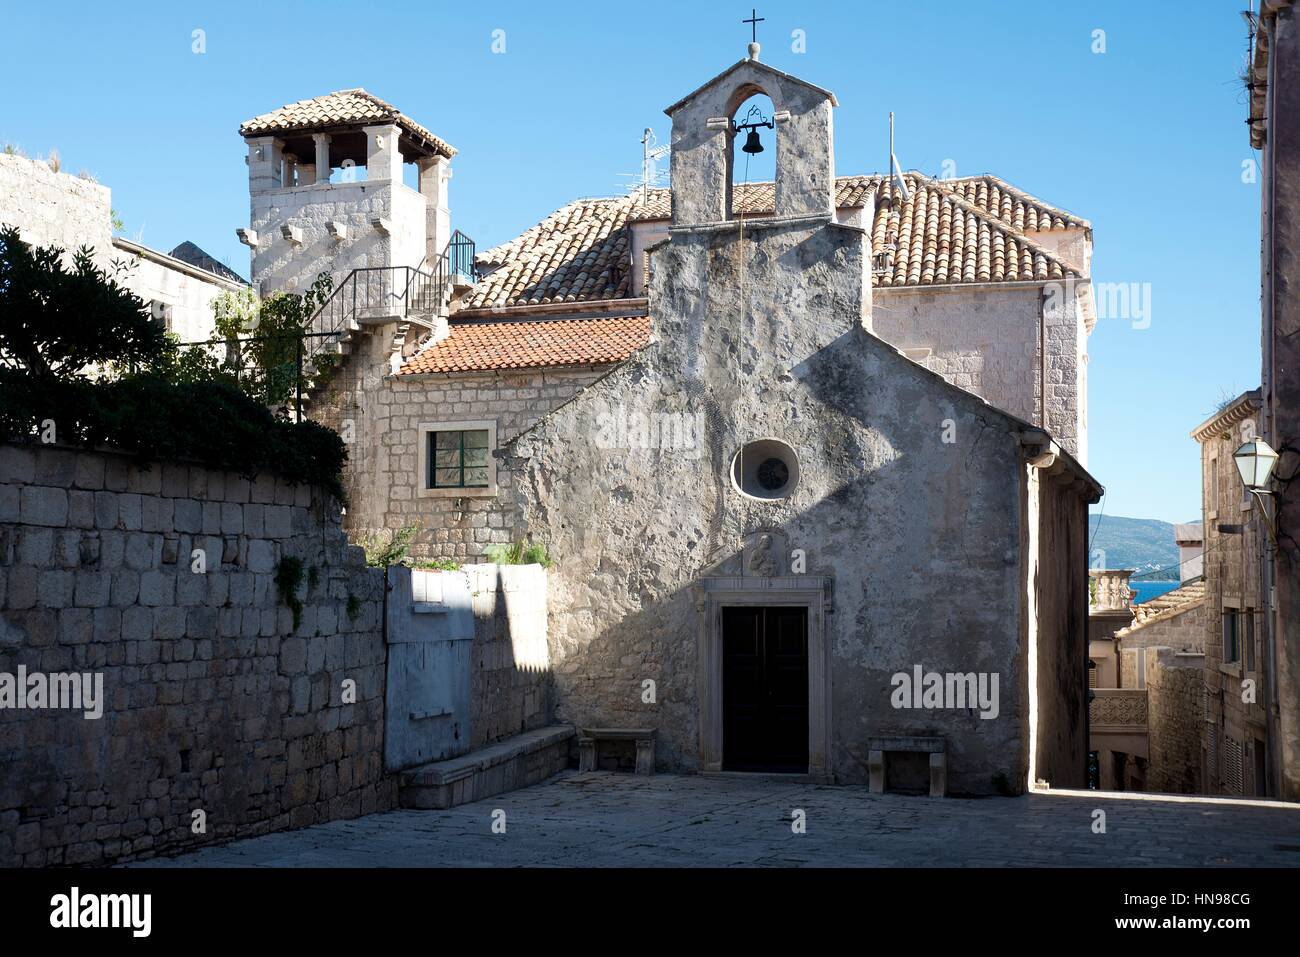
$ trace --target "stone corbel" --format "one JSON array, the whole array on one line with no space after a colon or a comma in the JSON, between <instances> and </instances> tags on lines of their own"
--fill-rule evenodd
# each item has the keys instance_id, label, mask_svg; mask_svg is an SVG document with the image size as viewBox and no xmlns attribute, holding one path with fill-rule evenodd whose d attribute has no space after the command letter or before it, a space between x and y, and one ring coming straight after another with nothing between
<instances>
[{"instance_id":1,"label":"stone corbel","mask_svg":"<svg viewBox=\"0 0 1300 957\"><path fill-rule=\"evenodd\" d=\"M792 113L788 110L782 110L776 112L773 117L773 121L777 124L783 125L789 123L792 118Z\"/></svg>"},{"instance_id":2,"label":"stone corbel","mask_svg":"<svg viewBox=\"0 0 1300 957\"><path fill-rule=\"evenodd\" d=\"M240 242L254 249L259 245L259 238L257 233L254 229L237 228L236 232Z\"/></svg>"},{"instance_id":3,"label":"stone corbel","mask_svg":"<svg viewBox=\"0 0 1300 957\"><path fill-rule=\"evenodd\" d=\"M392 231L392 225L390 220L383 218L373 218L370 223L374 229L382 235L391 235Z\"/></svg>"},{"instance_id":4,"label":"stone corbel","mask_svg":"<svg viewBox=\"0 0 1300 957\"><path fill-rule=\"evenodd\" d=\"M346 239L348 234L348 228L346 224L338 221L327 221L326 228L330 236L337 241L341 241Z\"/></svg>"},{"instance_id":5,"label":"stone corbel","mask_svg":"<svg viewBox=\"0 0 1300 957\"><path fill-rule=\"evenodd\" d=\"M293 226L285 224L281 228L281 232L284 239L294 245L299 247L303 242L303 230L299 227Z\"/></svg>"},{"instance_id":6,"label":"stone corbel","mask_svg":"<svg viewBox=\"0 0 1300 957\"><path fill-rule=\"evenodd\" d=\"M712 117L707 119L706 124L706 128L712 130L730 130L732 121L729 117Z\"/></svg>"}]
</instances>

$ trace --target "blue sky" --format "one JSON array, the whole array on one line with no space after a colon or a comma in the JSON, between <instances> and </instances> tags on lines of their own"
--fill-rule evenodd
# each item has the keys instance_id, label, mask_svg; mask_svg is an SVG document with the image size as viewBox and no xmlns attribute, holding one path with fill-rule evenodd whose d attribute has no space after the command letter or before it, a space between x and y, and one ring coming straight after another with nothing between
<instances>
[{"instance_id":1,"label":"blue sky","mask_svg":"<svg viewBox=\"0 0 1300 957\"><path fill-rule=\"evenodd\" d=\"M764 61L836 91L836 169L842 174L876 172L885 164L888 111L895 111L901 164L935 175L993 173L1094 223L1093 279L1150 289L1150 324L1104 319L1090 339L1090 469L1107 488L1106 514L1183 521L1199 516L1198 449L1187 433L1225 397L1259 385L1259 186L1241 180L1249 149L1239 71L1247 49L1240 0L1071 3L897 0L892 3L767 3L759 9ZM639 167L641 130L648 124L667 142L665 107L745 54L749 6L664 0L657 3L255 3L20 4L4 0L0 61L7 64L0 137L36 157L57 148L66 171L86 169L110 187L127 236L164 251L189 238L246 276L249 260L233 231L247 222L247 178L239 122L283 103L358 85L394 103L460 149L450 193L454 224L486 247L509 238L575 197L616 194ZM206 52L192 52L194 30L204 30ZM795 30L804 31L806 53L792 51ZM504 31L505 53L492 52L496 30ZM1094 52L1096 30L1104 30L1105 52Z\"/></svg>"}]
</instances>

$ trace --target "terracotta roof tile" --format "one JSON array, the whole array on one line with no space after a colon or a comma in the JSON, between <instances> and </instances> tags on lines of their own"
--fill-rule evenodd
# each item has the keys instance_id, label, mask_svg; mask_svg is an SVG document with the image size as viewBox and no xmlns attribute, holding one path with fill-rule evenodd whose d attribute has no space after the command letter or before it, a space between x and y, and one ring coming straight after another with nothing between
<instances>
[{"instance_id":1,"label":"terracotta roof tile","mask_svg":"<svg viewBox=\"0 0 1300 957\"><path fill-rule=\"evenodd\" d=\"M631 263L626 225L637 198L631 197L580 200L563 207L515 239L477 255L476 260L482 270L492 270L460 304L463 309L576 302L623 298L628 295Z\"/></svg>"},{"instance_id":2,"label":"terracotta roof tile","mask_svg":"<svg viewBox=\"0 0 1300 957\"><path fill-rule=\"evenodd\" d=\"M877 287L1063 279L1077 275L1060 258L1034 241L1035 232L1071 226L1087 228L1087 221L1051 207L991 176L942 181L908 173L910 201L900 202L887 187L876 206L872 232L874 250L882 251L889 242L896 244L889 271L873 278ZM460 305L468 310L626 298L630 291L629 222L667 219L671 212L671 191L659 188L642 205L639 194L616 198L579 200L560 209L513 240L481 253L476 260L487 274ZM837 180L837 208L860 208L882 188L880 176L854 176ZM734 194L735 207L749 215L771 214L774 206L774 183L739 185Z\"/></svg>"},{"instance_id":3,"label":"terracotta roof tile","mask_svg":"<svg viewBox=\"0 0 1300 957\"><path fill-rule=\"evenodd\" d=\"M644 316L629 317L488 322L451 322L449 336L410 359L400 370L400 375L614 363L623 361L649 341L650 319Z\"/></svg>"},{"instance_id":4,"label":"terracotta roof tile","mask_svg":"<svg viewBox=\"0 0 1300 957\"><path fill-rule=\"evenodd\" d=\"M1121 637L1148 625L1174 617L1199 605L1206 597L1206 589L1204 581L1198 581L1167 592L1157 597L1133 606L1134 618L1133 624L1117 632L1117 637Z\"/></svg>"},{"instance_id":5,"label":"terracotta roof tile","mask_svg":"<svg viewBox=\"0 0 1300 957\"><path fill-rule=\"evenodd\" d=\"M388 103L358 87L289 104L246 121L240 127L240 136L277 135L292 132L303 132L347 125L395 123L410 136L427 141L431 151L450 158L456 154L455 149Z\"/></svg>"}]
</instances>

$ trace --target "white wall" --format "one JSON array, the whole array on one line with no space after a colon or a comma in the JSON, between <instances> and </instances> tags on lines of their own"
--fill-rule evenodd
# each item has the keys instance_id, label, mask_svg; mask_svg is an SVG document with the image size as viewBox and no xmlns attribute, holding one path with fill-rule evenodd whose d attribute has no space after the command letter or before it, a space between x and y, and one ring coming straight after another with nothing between
<instances>
[{"instance_id":1,"label":"white wall","mask_svg":"<svg viewBox=\"0 0 1300 957\"><path fill-rule=\"evenodd\" d=\"M15 155L0 154L0 223L17 226L24 241L37 246L57 245L73 253L81 245L92 246L99 265L106 265L111 257L111 192L108 187L70 174L53 172L46 163Z\"/></svg>"},{"instance_id":2,"label":"white wall","mask_svg":"<svg viewBox=\"0 0 1300 957\"><path fill-rule=\"evenodd\" d=\"M401 183L385 180L369 180L352 183L334 183L278 188L251 193L251 226L259 240L251 258L253 286L263 296L275 291L303 292L321 272L331 273L337 285L355 267L417 266L425 254L426 201L420 194ZM330 221L344 224L348 233L343 240L334 239L326 226ZM296 244L282 236L283 225L301 229L301 244ZM390 221L392 235L385 235L372 224L377 218Z\"/></svg>"},{"instance_id":3,"label":"white wall","mask_svg":"<svg viewBox=\"0 0 1300 957\"><path fill-rule=\"evenodd\" d=\"M173 258L119 239L115 243L116 258L126 263L128 270L123 279L124 284L148 304L155 301L164 303L171 307L171 317L167 327L184 343L210 340L216 336L211 301L223 292L240 288L239 284L221 279Z\"/></svg>"}]
</instances>

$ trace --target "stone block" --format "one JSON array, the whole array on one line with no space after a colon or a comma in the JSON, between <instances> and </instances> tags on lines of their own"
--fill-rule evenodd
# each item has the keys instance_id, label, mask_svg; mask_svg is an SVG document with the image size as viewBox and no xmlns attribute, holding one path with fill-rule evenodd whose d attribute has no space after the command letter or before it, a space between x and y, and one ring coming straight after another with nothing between
<instances>
[{"instance_id":1,"label":"stone block","mask_svg":"<svg viewBox=\"0 0 1300 957\"><path fill-rule=\"evenodd\" d=\"M130 470L127 480L127 488L129 492L145 495L158 496L162 491L162 470L158 465L151 466L133 466Z\"/></svg>"},{"instance_id":2,"label":"stone block","mask_svg":"<svg viewBox=\"0 0 1300 957\"><path fill-rule=\"evenodd\" d=\"M276 562L274 544L264 539L252 539L247 542L247 568L251 571L257 573L268 573L274 571Z\"/></svg>"},{"instance_id":3,"label":"stone block","mask_svg":"<svg viewBox=\"0 0 1300 957\"><path fill-rule=\"evenodd\" d=\"M36 468L35 451L30 448L7 444L0 446L0 483L29 484L35 482Z\"/></svg>"},{"instance_id":4,"label":"stone block","mask_svg":"<svg viewBox=\"0 0 1300 957\"><path fill-rule=\"evenodd\" d=\"M62 488L39 486L26 486L21 489L20 502L20 511L21 519L24 524L54 527L63 527L67 525L68 511L68 493Z\"/></svg>"},{"instance_id":5,"label":"stone block","mask_svg":"<svg viewBox=\"0 0 1300 957\"><path fill-rule=\"evenodd\" d=\"M98 491L94 493L95 521L96 527L100 529L113 529L117 527L119 519L118 508L118 497L116 493L108 491Z\"/></svg>"},{"instance_id":6,"label":"stone block","mask_svg":"<svg viewBox=\"0 0 1300 957\"><path fill-rule=\"evenodd\" d=\"M244 531L243 518L243 507L233 503L222 503L220 507L220 534L225 535L239 535Z\"/></svg>"},{"instance_id":7,"label":"stone block","mask_svg":"<svg viewBox=\"0 0 1300 957\"><path fill-rule=\"evenodd\" d=\"M77 453L71 450L43 446L36 450L36 473L34 481L38 484L53 486L65 489L72 486L75 475Z\"/></svg>"},{"instance_id":8,"label":"stone block","mask_svg":"<svg viewBox=\"0 0 1300 957\"><path fill-rule=\"evenodd\" d=\"M191 533L203 533L203 508L202 503L188 498L178 498L173 502L174 508L174 527L176 531Z\"/></svg>"},{"instance_id":9,"label":"stone block","mask_svg":"<svg viewBox=\"0 0 1300 957\"><path fill-rule=\"evenodd\" d=\"M141 604L152 607L173 605L175 595L175 577L174 573L151 570L141 573L139 599Z\"/></svg>"},{"instance_id":10,"label":"stone block","mask_svg":"<svg viewBox=\"0 0 1300 957\"><path fill-rule=\"evenodd\" d=\"M284 539L290 537L292 533L291 514L291 509L285 506L275 505L266 507L264 517L264 533L267 538L274 539Z\"/></svg>"},{"instance_id":11,"label":"stone block","mask_svg":"<svg viewBox=\"0 0 1300 957\"><path fill-rule=\"evenodd\" d=\"M74 485L80 489L95 491L103 488L105 469L105 459L100 453L79 453L76 457L74 469Z\"/></svg>"},{"instance_id":12,"label":"stone block","mask_svg":"<svg viewBox=\"0 0 1300 957\"><path fill-rule=\"evenodd\" d=\"M20 518L20 490L18 485L0 485L0 523L17 523Z\"/></svg>"}]
</instances>

